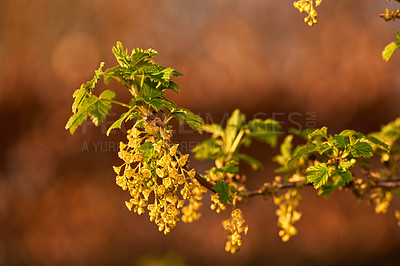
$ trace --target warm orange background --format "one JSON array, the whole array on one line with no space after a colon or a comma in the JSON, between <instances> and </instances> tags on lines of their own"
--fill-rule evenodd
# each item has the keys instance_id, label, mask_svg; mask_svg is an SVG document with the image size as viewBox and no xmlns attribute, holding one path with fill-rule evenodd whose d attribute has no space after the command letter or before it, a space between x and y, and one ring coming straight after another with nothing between
<instances>
[{"instance_id":1,"label":"warm orange background","mask_svg":"<svg viewBox=\"0 0 400 266\"><path fill-rule=\"evenodd\" d=\"M233 256L224 252L224 235L220 223L228 214L216 214L209 210L206 196L202 219L192 224L179 224L166 238L145 215L139 216L128 211L123 202L130 196L115 185L112 165L119 164L114 146L125 137L119 132L107 138L103 129L87 125L72 136L63 128L71 113L72 93L83 82L90 79L102 60L109 67L116 65L110 49L119 40L129 49L139 47L156 49L160 54L154 59L160 64L174 67L185 75L175 80L183 91L178 95L169 92L171 99L216 123L235 108L241 108L249 118L256 116L275 117L287 127L306 126L308 112L316 113L315 126L327 125L333 133L348 127L368 133L400 115L400 51L386 64L381 58L381 51L386 44L394 40L400 22L386 23L378 17L387 5L398 8L399 4L373 0L325 0L319 8L319 23L311 28L302 22L304 15L294 10L291 0L249 0L245 1L213 0L192 1L188 0L95 0L2 0L0 11L0 116L1 128L0 151L0 265L138 265L142 258L169 255L188 265L394 265L400 261L400 230L393 215L395 207L400 208L400 200L394 202L387 215L375 215L372 206L358 202L350 193L336 192L327 199L317 197L312 189L304 190L304 199L300 207L304 217L297 224L300 233L286 244L279 240L273 202L255 198L241 206L250 229L241 251ZM271 179L275 165L269 163L272 154L262 145L249 150L267 166L257 174L243 167L252 186ZM205 137L179 131L175 138L188 148ZM202 172L211 164L192 160L191 164ZM113 83L122 101L127 93ZM297 124L291 123L289 117L295 111ZM119 109L113 109L114 119Z\"/></svg>"}]
</instances>

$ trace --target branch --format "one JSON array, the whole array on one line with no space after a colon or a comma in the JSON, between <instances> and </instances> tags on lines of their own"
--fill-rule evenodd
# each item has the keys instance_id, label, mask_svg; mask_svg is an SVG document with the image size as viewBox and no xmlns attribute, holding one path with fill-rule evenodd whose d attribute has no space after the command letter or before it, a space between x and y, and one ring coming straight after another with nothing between
<instances>
[{"instance_id":1,"label":"branch","mask_svg":"<svg viewBox=\"0 0 400 266\"><path fill-rule=\"evenodd\" d=\"M264 196L272 194L277 191L290 188L299 188L305 186L312 186L311 183L305 185L305 181L298 181L296 182L291 182L279 183L275 185L274 184L266 183L261 189L255 190L244 191L241 196L245 198L249 198L255 196ZM400 188L400 178L395 180L378 180L369 188L382 188L390 190ZM353 184L354 183L350 183L346 188L354 189Z\"/></svg>"},{"instance_id":2,"label":"branch","mask_svg":"<svg viewBox=\"0 0 400 266\"><path fill-rule=\"evenodd\" d=\"M209 182L204 178L197 173L197 170L194 178L201 184L201 185L209 190L214 193L216 193L216 192L213 187L214 187L214 184L210 183L212 182ZM187 163L184 168L186 169L184 170L190 171L191 169L189 165Z\"/></svg>"},{"instance_id":3,"label":"branch","mask_svg":"<svg viewBox=\"0 0 400 266\"><path fill-rule=\"evenodd\" d=\"M240 196L244 198L250 198L256 196L265 196L270 195L277 191L292 188L300 188L306 186L312 186L311 183L305 185L305 181L295 181L297 182L273 183L267 183L259 189L253 190L245 190L240 192ZM375 181L373 185L369 188L381 188L391 190L395 189L400 188L400 179L393 180L379 180ZM215 194L216 192L214 189L214 184L208 181L201 176L196 172L195 179L203 186ZM345 188L354 189L353 183L351 183ZM189 165L184 168L189 169ZM364 182L365 185L368 182Z\"/></svg>"},{"instance_id":4,"label":"branch","mask_svg":"<svg viewBox=\"0 0 400 266\"><path fill-rule=\"evenodd\" d=\"M216 192L213 187L215 186L202 177L196 172L195 178L201 185L205 187L209 190L214 193L216 193Z\"/></svg>"},{"instance_id":5,"label":"branch","mask_svg":"<svg viewBox=\"0 0 400 266\"><path fill-rule=\"evenodd\" d=\"M281 190L292 188L300 188L306 186L312 186L311 183L306 184L304 180L300 181L279 183L275 182L269 183L265 183L261 188L253 190L247 190L239 191L240 196L244 198L250 198L256 196L266 196L271 195ZM381 188L389 190L400 188L400 179L388 180L376 180L372 179L374 183L369 182L371 179L363 181L363 184L369 184L370 188ZM194 178L203 186L213 193L217 193L214 189L214 184L208 181L196 172L195 176ZM343 187L353 190L357 190L354 186L354 181ZM188 172L192 168L187 164L185 168Z\"/></svg>"},{"instance_id":6,"label":"branch","mask_svg":"<svg viewBox=\"0 0 400 266\"><path fill-rule=\"evenodd\" d=\"M380 180L376 181L376 187L379 187L387 189L393 189L400 188L400 179L396 179L398 180Z\"/></svg>"},{"instance_id":7,"label":"branch","mask_svg":"<svg viewBox=\"0 0 400 266\"><path fill-rule=\"evenodd\" d=\"M263 196L272 194L273 192L285 189L292 188L296 188L302 187L306 185L313 185L311 184L305 184L305 181L298 181L294 182L289 182L273 184L274 183L265 183L264 186L259 189L255 190L251 190L243 191L241 195L244 198L248 198L256 196Z\"/></svg>"}]
</instances>

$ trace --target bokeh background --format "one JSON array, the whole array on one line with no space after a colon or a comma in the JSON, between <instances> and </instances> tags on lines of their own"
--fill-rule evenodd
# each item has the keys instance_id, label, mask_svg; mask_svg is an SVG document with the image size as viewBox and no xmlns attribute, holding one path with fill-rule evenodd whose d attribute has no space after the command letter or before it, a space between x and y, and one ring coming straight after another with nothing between
<instances>
[{"instance_id":1,"label":"bokeh background","mask_svg":"<svg viewBox=\"0 0 400 266\"><path fill-rule=\"evenodd\" d=\"M396 52L388 64L381 59L381 51L386 44L394 40L400 22L385 23L378 15L388 6L398 8L398 4L379 0L325 0L319 8L319 23L310 29L303 21L304 16L292 7L292 0L236 0L129 0L2 0L0 11L0 251L0 265L148 265L162 261L177 265L395 265L400 261L400 231L393 214L400 201L395 200L387 215L376 215L372 206L356 200L350 193L336 192L328 198L318 198L312 189L306 189L300 207L303 217L298 223L299 234L286 244L280 241L273 202L254 198L241 206L250 229L241 251L233 256L224 252L224 233L220 223L229 214L216 214L209 210L206 196L202 219L192 224L179 224L167 237L160 233L146 215L139 216L128 211L123 202L130 197L116 185L111 165L118 165L117 145L125 136L118 132L107 138L103 127L97 128L87 123L72 136L63 128L71 113L72 93L81 83L90 79L101 61L106 61L106 68L116 65L110 49L119 40L128 48L154 48L160 53L155 59L160 64L173 67L185 75L175 80L181 87L181 94L168 93L169 97L179 105L189 108L210 122L221 122L234 108L240 108L249 117L274 117L286 127L328 126L332 133L348 127L368 133L400 115L400 54ZM261 172L253 172L246 166L242 167L252 187L272 178L275 165L270 162L275 149L257 145L248 151L267 165ZM180 128L175 137L186 150L205 138ZM191 159L191 164L201 172L212 164ZM111 83L122 101L127 94L116 84ZM108 121L117 117L120 110L115 108Z\"/></svg>"}]
</instances>

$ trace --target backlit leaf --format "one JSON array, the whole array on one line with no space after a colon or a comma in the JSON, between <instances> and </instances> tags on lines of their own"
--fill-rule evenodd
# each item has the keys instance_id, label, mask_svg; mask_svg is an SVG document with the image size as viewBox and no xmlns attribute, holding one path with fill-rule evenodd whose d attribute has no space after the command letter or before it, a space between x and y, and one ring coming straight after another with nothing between
<instances>
[{"instance_id":1,"label":"backlit leaf","mask_svg":"<svg viewBox=\"0 0 400 266\"><path fill-rule=\"evenodd\" d=\"M312 143L308 143L302 147L294 152L293 156L288 162L288 166L290 166L297 162L301 158L316 151L316 145Z\"/></svg>"},{"instance_id":2,"label":"backlit leaf","mask_svg":"<svg viewBox=\"0 0 400 266\"><path fill-rule=\"evenodd\" d=\"M176 104L163 97L156 97L158 98L154 98L149 101L149 104L157 111L161 110L165 108L169 110L173 110L178 108L177 107Z\"/></svg>"},{"instance_id":3,"label":"backlit leaf","mask_svg":"<svg viewBox=\"0 0 400 266\"><path fill-rule=\"evenodd\" d=\"M200 145L195 146L192 150L194 153L196 159L204 160L209 159L216 159L219 157L217 156L221 154L221 147L217 144L215 139L208 139L198 144Z\"/></svg>"},{"instance_id":4,"label":"backlit leaf","mask_svg":"<svg viewBox=\"0 0 400 266\"><path fill-rule=\"evenodd\" d=\"M312 183L313 185L316 189L320 187L326 183L331 175L331 171L327 166L325 163L319 163L314 165L307 168L306 171L306 183Z\"/></svg>"},{"instance_id":5,"label":"backlit leaf","mask_svg":"<svg viewBox=\"0 0 400 266\"><path fill-rule=\"evenodd\" d=\"M277 139L280 133L280 130L281 126L277 121L270 119L263 120L259 119L254 119L249 122L246 127L249 131L248 136L267 143L271 145L271 146L275 146L277 142Z\"/></svg>"},{"instance_id":6,"label":"backlit leaf","mask_svg":"<svg viewBox=\"0 0 400 266\"><path fill-rule=\"evenodd\" d=\"M350 149L351 153L354 157L358 157L362 156L365 158L369 158L373 155L373 151L372 146L365 142L358 142L353 145L352 145Z\"/></svg>"},{"instance_id":7,"label":"backlit leaf","mask_svg":"<svg viewBox=\"0 0 400 266\"><path fill-rule=\"evenodd\" d=\"M179 108L175 110L170 113L175 116L178 120L181 125L186 122L191 128L199 132L200 133L202 133L202 127L204 123L203 119L199 116L193 113L187 109L181 108Z\"/></svg>"}]
</instances>

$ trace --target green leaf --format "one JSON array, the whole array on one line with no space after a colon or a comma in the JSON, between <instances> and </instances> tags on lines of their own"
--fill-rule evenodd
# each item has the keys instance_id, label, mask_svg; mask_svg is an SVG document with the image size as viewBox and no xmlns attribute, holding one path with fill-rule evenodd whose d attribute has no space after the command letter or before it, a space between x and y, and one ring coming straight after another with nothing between
<instances>
[{"instance_id":1,"label":"green leaf","mask_svg":"<svg viewBox=\"0 0 400 266\"><path fill-rule=\"evenodd\" d=\"M112 51L121 67L128 67L130 64L130 62L127 50L124 50L124 49L121 42L117 42L116 47L115 45L112 49Z\"/></svg>"},{"instance_id":2,"label":"green leaf","mask_svg":"<svg viewBox=\"0 0 400 266\"><path fill-rule=\"evenodd\" d=\"M121 114L120 118L113 123L108 129L106 133L106 134L108 137L112 129L120 129L122 125L122 124L127 117L129 117L129 116L134 109L135 108L131 108L129 111L122 114Z\"/></svg>"},{"instance_id":3,"label":"green leaf","mask_svg":"<svg viewBox=\"0 0 400 266\"><path fill-rule=\"evenodd\" d=\"M224 168L224 172L233 173L237 173L239 170L239 166L238 168L239 163L236 161L229 161L229 162L225 164Z\"/></svg>"},{"instance_id":4,"label":"green leaf","mask_svg":"<svg viewBox=\"0 0 400 266\"><path fill-rule=\"evenodd\" d=\"M251 166L253 170L256 170L262 167L263 166L261 162L254 158L248 155L244 154L238 154L238 157L239 159L244 161Z\"/></svg>"},{"instance_id":5,"label":"green leaf","mask_svg":"<svg viewBox=\"0 0 400 266\"><path fill-rule=\"evenodd\" d=\"M343 150L348 147L350 143L349 142L348 136L340 135L335 135L334 138L335 139L333 143L336 147L342 150Z\"/></svg>"},{"instance_id":6,"label":"green leaf","mask_svg":"<svg viewBox=\"0 0 400 266\"><path fill-rule=\"evenodd\" d=\"M311 139L317 137L322 137L327 139L328 138L327 133L327 127L324 127L320 129L317 129L312 132L308 135L308 139Z\"/></svg>"},{"instance_id":7,"label":"green leaf","mask_svg":"<svg viewBox=\"0 0 400 266\"><path fill-rule=\"evenodd\" d=\"M193 130L195 130L200 133L202 133L202 127L204 123L203 119L199 116L193 113L187 109L181 108L179 108L175 110L170 113L175 116L178 120L181 126L185 121Z\"/></svg>"},{"instance_id":8,"label":"green leaf","mask_svg":"<svg viewBox=\"0 0 400 266\"><path fill-rule=\"evenodd\" d=\"M313 185L316 189L320 187L326 183L328 179L331 175L331 170L329 169L325 163L319 163L314 165L307 168L306 171L306 183L312 183Z\"/></svg>"},{"instance_id":9,"label":"green leaf","mask_svg":"<svg viewBox=\"0 0 400 266\"><path fill-rule=\"evenodd\" d=\"M273 157L273 161L274 161L283 166L286 166L288 162L292 157L292 143L293 135L287 135L282 143L280 147L280 154Z\"/></svg>"},{"instance_id":10,"label":"green leaf","mask_svg":"<svg viewBox=\"0 0 400 266\"><path fill-rule=\"evenodd\" d=\"M389 152L390 150L389 146L387 144L380 140L372 136L365 136L366 139L370 142L376 145L382 149Z\"/></svg>"},{"instance_id":11,"label":"green leaf","mask_svg":"<svg viewBox=\"0 0 400 266\"><path fill-rule=\"evenodd\" d=\"M216 174L217 172L222 173L229 173L233 174L238 172L239 170L239 166L238 168L239 163L236 161L232 160L225 164L223 167L213 168L213 170Z\"/></svg>"},{"instance_id":12,"label":"green leaf","mask_svg":"<svg viewBox=\"0 0 400 266\"><path fill-rule=\"evenodd\" d=\"M153 98L162 96L163 94L166 90L163 86L157 87L157 84L147 79L146 79L144 83L143 84L143 96L148 98L151 99Z\"/></svg>"},{"instance_id":13,"label":"green leaf","mask_svg":"<svg viewBox=\"0 0 400 266\"><path fill-rule=\"evenodd\" d=\"M249 131L248 136L270 144L271 146L275 146L277 142L278 135L280 134L280 130L281 126L277 121L270 119L263 120L259 119L254 119L247 124L246 128Z\"/></svg>"},{"instance_id":14,"label":"green leaf","mask_svg":"<svg viewBox=\"0 0 400 266\"><path fill-rule=\"evenodd\" d=\"M113 79L125 86L125 87L130 88L134 85L134 81L132 77L132 70L129 70L120 66L118 66L111 68L107 69L104 73L104 82L107 86L112 79Z\"/></svg>"},{"instance_id":15,"label":"green leaf","mask_svg":"<svg viewBox=\"0 0 400 266\"><path fill-rule=\"evenodd\" d=\"M244 121L245 121L245 117L243 113L242 115L238 109L237 109L235 110L234 110L227 122L227 124L225 130L225 145L224 149L225 151L229 151L237 135L238 129L242 126Z\"/></svg>"},{"instance_id":16,"label":"green leaf","mask_svg":"<svg viewBox=\"0 0 400 266\"><path fill-rule=\"evenodd\" d=\"M223 128L218 124L206 124L202 127L205 132L212 133L214 138L215 137L224 136L225 133Z\"/></svg>"},{"instance_id":17,"label":"green leaf","mask_svg":"<svg viewBox=\"0 0 400 266\"><path fill-rule=\"evenodd\" d=\"M163 66L153 66L147 69L146 68L146 73L149 77L151 79L154 81L162 83L165 86L169 86L169 82L171 81L171 76L178 76L182 75L182 74L171 68L167 68Z\"/></svg>"},{"instance_id":18,"label":"green leaf","mask_svg":"<svg viewBox=\"0 0 400 266\"><path fill-rule=\"evenodd\" d=\"M353 160L349 160L345 162L341 162L339 165L339 167L343 169L347 169L354 165L356 163L355 159L351 159Z\"/></svg>"},{"instance_id":19,"label":"green leaf","mask_svg":"<svg viewBox=\"0 0 400 266\"><path fill-rule=\"evenodd\" d=\"M218 157L221 153L221 148L217 143L215 139L207 139L192 149L192 152L194 152L195 158L200 160L213 159L217 159Z\"/></svg>"},{"instance_id":20,"label":"green leaf","mask_svg":"<svg viewBox=\"0 0 400 266\"><path fill-rule=\"evenodd\" d=\"M65 129L69 129L70 130L70 134L73 135L77 128L87 119L88 115L88 113L86 112L77 112L70 117L66 124Z\"/></svg>"},{"instance_id":21,"label":"green leaf","mask_svg":"<svg viewBox=\"0 0 400 266\"><path fill-rule=\"evenodd\" d=\"M358 142L351 146L350 150L351 154L355 157L359 157L362 156L365 158L369 158L373 155L373 151L372 146L365 142Z\"/></svg>"},{"instance_id":22,"label":"green leaf","mask_svg":"<svg viewBox=\"0 0 400 266\"><path fill-rule=\"evenodd\" d=\"M153 143L149 141L147 141L142 144L142 146L141 144L138 150L141 152L144 159L147 163L148 162L150 158L151 159L154 154L155 150L154 149Z\"/></svg>"},{"instance_id":23,"label":"green leaf","mask_svg":"<svg viewBox=\"0 0 400 266\"><path fill-rule=\"evenodd\" d=\"M178 108L174 102L170 101L164 97L158 97L151 99L148 103L157 111L166 108L171 111Z\"/></svg>"},{"instance_id":24,"label":"green leaf","mask_svg":"<svg viewBox=\"0 0 400 266\"><path fill-rule=\"evenodd\" d=\"M183 74L171 68L157 65L151 58L159 53L152 49L145 50L141 49L134 49L130 55L128 55L128 51L124 49L121 43L117 41L117 44L112 50L119 64L120 65L106 71L107 76L105 81L107 82L111 79L115 79L124 85L129 88L134 87L138 89L139 96L143 96L150 99L161 96L167 89L171 89L179 93L179 88L175 83L171 81L171 76L179 76Z\"/></svg>"},{"instance_id":25,"label":"green leaf","mask_svg":"<svg viewBox=\"0 0 400 266\"><path fill-rule=\"evenodd\" d=\"M91 95L88 95L86 88L83 83L80 88L80 89L75 90L73 94L74 102L72 106L72 112L75 113L85 97Z\"/></svg>"},{"instance_id":26,"label":"green leaf","mask_svg":"<svg viewBox=\"0 0 400 266\"><path fill-rule=\"evenodd\" d=\"M313 131L313 129L308 128L304 130L294 129L295 128L290 128L289 131L289 133L291 133L302 138L307 140L308 139L308 135L312 133Z\"/></svg>"},{"instance_id":27,"label":"green leaf","mask_svg":"<svg viewBox=\"0 0 400 266\"><path fill-rule=\"evenodd\" d=\"M391 146L400 136L400 118L397 118L397 119L381 127L381 131L370 134L374 136L383 141Z\"/></svg>"},{"instance_id":28,"label":"green leaf","mask_svg":"<svg viewBox=\"0 0 400 266\"><path fill-rule=\"evenodd\" d=\"M101 99L93 95L84 99L80 105L78 111L70 117L66 125L65 129L70 129L70 133L73 134L78 127L87 119L89 115L93 123L97 126L104 120L108 113L111 108L111 103L109 102L115 95L115 93L111 91L105 91L100 95Z\"/></svg>"},{"instance_id":29,"label":"green leaf","mask_svg":"<svg viewBox=\"0 0 400 266\"><path fill-rule=\"evenodd\" d=\"M179 93L180 90L179 89L178 85L172 81L170 81L168 87L168 89L170 89L177 93Z\"/></svg>"},{"instance_id":30,"label":"green leaf","mask_svg":"<svg viewBox=\"0 0 400 266\"><path fill-rule=\"evenodd\" d=\"M307 155L316 151L316 145L312 143L307 143L307 144L300 148L296 150L295 151L292 158L287 162L288 166L292 166L294 163L298 162L299 159Z\"/></svg>"},{"instance_id":31,"label":"green leaf","mask_svg":"<svg viewBox=\"0 0 400 266\"><path fill-rule=\"evenodd\" d=\"M318 195L322 195L326 197L328 197L332 191L333 192L337 187L344 186L345 184L345 183L342 178L339 172L339 174L335 173L337 174L332 177L333 181L333 182L328 181L322 186L320 188L318 192Z\"/></svg>"},{"instance_id":32,"label":"green leaf","mask_svg":"<svg viewBox=\"0 0 400 266\"><path fill-rule=\"evenodd\" d=\"M326 183L322 186L321 187L318 192L317 194L320 196L323 195L324 197L328 197L331 193L332 192L337 188L337 184L336 186L333 182L328 182Z\"/></svg>"},{"instance_id":33,"label":"green leaf","mask_svg":"<svg viewBox=\"0 0 400 266\"><path fill-rule=\"evenodd\" d=\"M127 67L131 66L135 66L140 63L145 63L146 64L153 65L154 63L150 60L149 59L158 54L155 50L151 49L145 50L138 48L133 50L130 56L128 55L128 51L124 49L121 43L122 42L117 42L116 46L112 47L112 51L121 67L127 68Z\"/></svg>"},{"instance_id":34,"label":"green leaf","mask_svg":"<svg viewBox=\"0 0 400 266\"><path fill-rule=\"evenodd\" d=\"M92 122L97 126L102 123L111 108L111 103L107 100L111 100L116 97L115 96L115 92L108 90L106 90L98 97L88 109L88 113L91 118Z\"/></svg>"},{"instance_id":35,"label":"green leaf","mask_svg":"<svg viewBox=\"0 0 400 266\"><path fill-rule=\"evenodd\" d=\"M360 137L364 135L353 130L346 129L344 130L338 135L343 136L351 137L354 136L358 136Z\"/></svg>"},{"instance_id":36,"label":"green leaf","mask_svg":"<svg viewBox=\"0 0 400 266\"><path fill-rule=\"evenodd\" d=\"M328 152L333 150L333 147L329 144L331 143L327 141L322 143L321 143L317 145L316 149L318 152L318 153L322 155L323 153Z\"/></svg>"},{"instance_id":37,"label":"green leaf","mask_svg":"<svg viewBox=\"0 0 400 266\"><path fill-rule=\"evenodd\" d=\"M346 170L347 171L339 171L338 173L342 180L346 183L348 183L352 181L353 179L352 175L350 171Z\"/></svg>"},{"instance_id":38,"label":"green leaf","mask_svg":"<svg viewBox=\"0 0 400 266\"><path fill-rule=\"evenodd\" d=\"M280 148L281 155L285 158L285 161L289 161L287 160L291 157L292 151L292 145L293 135L290 135L286 136Z\"/></svg>"},{"instance_id":39,"label":"green leaf","mask_svg":"<svg viewBox=\"0 0 400 266\"><path fill-rule=\"evenodd\" d=\"M116 95L114 91L108 90L103 91L100 95L99 98L100 99L110 100L114 99Z\"/></svg>"},{"instance_id":40,"label":"green leaf","mask_svg":"<svg viewBox=\"0 0 400 266\"><path fill-rule=\"evenodd\" d=\"M382 52L382 57L387 63L391 57L397 48L398 49L400 46L394 42L392 42L385 46L385 47L383 51Z\"/></svg>"},{"instance_id":41,"label":"green leaf","mask_svg":"<svg viewBox=\"0 0 400 266\"><path fill-rule=\"evenodd\" d=\"M230 188L228 184L223 181L217 181L213 188L217 192L219 196L219 200L223 203L225 204L230 202L231 198L230 194L229 193Z\"/></svg>"},{"instance_id":42,"label":"green leaf","mask_svg":"<svg viewBox=\"0 0 400 266\"><path fill-rule=\"evenodd\" d=\"M95 75L92 80L82 84L80 88L76 90L73 94L74 102L72 106L72 113L76 113L78 108L82 102L85 97L89 97L91 94L95 86L102 77L103 73L102 69L104 65L103 61L100 65L99 69L95 71Z\"/></svg>"},{"instance_id":43,"label":"green leaf","mask_svg":"<svg viewBox=\"0 0 400 266\"><path fill-rule=\"evenodd\" d=\"M133 50L131 55L130 58L130 65L135 66L136 66L140 63L142 68L144 63L147 67L148 66L154 65L154 62L149 59L159 54L158 53L158 52L152 49L142 50L144 49L137 48Z\"/></svg>"}]
</instances>

